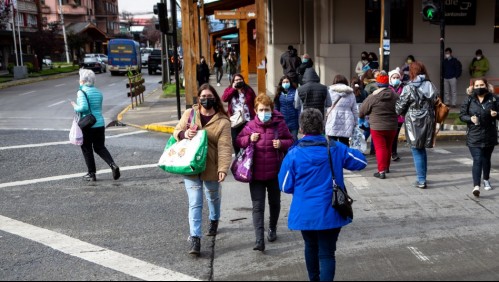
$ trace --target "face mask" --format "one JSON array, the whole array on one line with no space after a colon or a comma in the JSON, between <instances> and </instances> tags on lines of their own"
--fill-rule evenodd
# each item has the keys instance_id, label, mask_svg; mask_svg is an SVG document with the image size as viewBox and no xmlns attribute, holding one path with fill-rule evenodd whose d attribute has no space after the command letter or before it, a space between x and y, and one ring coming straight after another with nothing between
<instances>
[{"instance_id":1,"label":"face mask","mask_svg":"<svg viewBox=\"0 0 499 282\"><path fill-rule=\"evenodd\" d=\"M366 61L367 59L367 57L363 56L361 58L362 61Z\"/></svg>"},{"instance_id":2,"label":"face mask","mask_svg":"<svg viewBox=\"0 0 499 282\"><path fill-rule=\"evenodd\" d=\"M264 123L268 122L271 118L272 117L272 113L270 112L261 112L259 113L258 114L258 118Z\"/></svg>"},{"instance_id":3,"label":"face mask","mask_svg":"<svg viewBox=\"0 0 499 282\"><path fill-rule=\"evenodd\" d=\"M216 102L217 101L213 98L209 98L207 99L200 99L200 103L206 110L210 110L215 106Z\"/></svg>"},{"instance_id":4,"label":"face mask","mask_svg":"<svg viewBox=\"0 0 499 282\"><path fill-rule=\"evenodd\" d=\"M445 54L445 57L448 59L450 59L451 55L449 54Z\"/></svg>"},{"instance_id":5,"label":"face mask","mask_svg":"<svg viewBox=\"0 0 499 282\"><path fill-rule=\"evenodd\" d=\"M204 64L205 62L205 60L201 60L201 64Z\"/></svg>"},{"instance_id":6,"label":"face mask","mask_svg":"<svg viewBox=\"0 0 499 282\"><path fill-rule=\"evenodd\" d=\"M308 59L303 59L302 62L304 63L306 63L310 60Z\"/></svg>"},{"instance_id":7,"label":"face mask","mask_svg":"<svg viewBox=\"0 0 499 282\"><path fill-rule=\"evenodd\" d=\"M414 61L411 60L407 60L407 63L410 64Z\"/></svg>"},{"instance_id":8,"label":"face mask","mask_svg":"<svg viewBox=\"0 0 499 282\"><path fill-rule=\"evenodd\" d=\"M473 90L473 94L478 96L482 96L488 93L489 92L487 88L476 88Z\"/></svg>"},{"instance_id":9,"label":"face mask","mask_svg":"<svg viewBox=\"0 0 499 282\"><path fill-rule=\"evenodd\" d=\"M401 81L400 79L392 79L391 81L391 85L393 86L397 86L400 85Z\"/></svg>"},{"instance_id":10,"label":"face mask","mask_svg":"<svg viewBox=\"0 0 499 282\"><path fill-rule=\"evenodd\" d=\"M290 83L282 83L282 87L287 90L290 88Z\"/></svg>"},{"instance_id":11,"label":"face mask","mask_svg":"<svg viewBox=\"0 0 499 282\"><path fill-rule=\"evenodd\" d=\"M244 82L237 82L235 86L236 86L237 89L243 88L244 84L245 86Z\"/></svg>"},{"instance_id":12,"label":"face mask","mask_svg":"<svg viewBox=\"0 0 499 282\"><path fill-rule=\"evenodd\" d=\"M477 60L481 60L482 57L481 56L477 56L476 58Z\"/></svg>"},{"instance_id":13,"label":"face mask","mask_svg":"<svg viewBox=\"0 0 499 282\"><path fill-rule=\"evenodd\" d=\"M216 54L220 53L218 52L220 51L215 51Z\"/></svg>"}]
</instances>

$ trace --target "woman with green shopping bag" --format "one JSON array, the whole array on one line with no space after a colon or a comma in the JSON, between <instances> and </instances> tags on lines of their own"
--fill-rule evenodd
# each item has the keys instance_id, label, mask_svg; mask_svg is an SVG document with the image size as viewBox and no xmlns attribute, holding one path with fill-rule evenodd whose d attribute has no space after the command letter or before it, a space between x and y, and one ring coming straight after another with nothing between
<instances>
[{"instance_id":1,"label":"woman with green shopping bag","mask_svg":"<svg viewBox=\"0 0 499 282\"><path fill-rule=\"evenodd\" d=\"M208 84L204 84L199 87L198 93L199 103L189 110L185 111L180 121L177 125L174 132L174 136L177 141L194 138L199 130L206 130L208 138L208 147L206 165L206 170L200 174L191 176L185 176L184 180L189 200L189 214L190 236L191 247L189 253L198 256L200 255L200 242L202 235L203 186L209 207L210 213L210 221L209 230L206 236L216 236L218 227L218 221L220 217L221 195L221 187L220 183L224 181L226 177L231 164L232 158L231 124L227 113L218 94L214 88Z\"/></svg>"}]
</instances>

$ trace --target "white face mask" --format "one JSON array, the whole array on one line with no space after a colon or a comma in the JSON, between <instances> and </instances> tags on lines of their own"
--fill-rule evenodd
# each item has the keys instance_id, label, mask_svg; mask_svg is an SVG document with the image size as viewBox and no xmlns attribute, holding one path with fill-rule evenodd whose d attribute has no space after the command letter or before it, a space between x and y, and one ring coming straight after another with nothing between
<instances>
[{"instance_id":1,"label":"white face mask","mask_svg":"<svg viewBox=\"0 0 499 282\"><path fill-rule=\"evenodd\" d=\"M451 56L450 54L445 54L445 56L448 60Z\"/></svg>"},{"instance_id":2,"label":"white face mask","mask_svg":"<svg viewBox=\"0 0 499 282\"><path fill-rule=\"evenodd\" d=\"M482 57L481 56L477 56L476 58L477 60L481 60Z\"/></svg>"}]
</instances>

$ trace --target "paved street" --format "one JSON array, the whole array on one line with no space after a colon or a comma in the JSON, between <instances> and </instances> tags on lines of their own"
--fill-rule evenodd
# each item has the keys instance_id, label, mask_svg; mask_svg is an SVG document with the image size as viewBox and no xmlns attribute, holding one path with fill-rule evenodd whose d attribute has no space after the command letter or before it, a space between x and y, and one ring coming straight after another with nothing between
<instances>
[{"instance_id":1,"label":"paved street","mask_svg":"<svg viewBox=\"0 0 499 282\"><path fill-rule=\"evenodd\" d=\"M61 81L52 81L0 90L0 116L4 121L0 126L0 280L247 280L307 280L301 233L288 230L286 222L291 196L283 194L277 242L268 244L264 254L252 250L254 235L251 218L251 204L248 186L234 181L231 177L223 184L222 216L218 236L214 239L205 236L202 241L202 256L196 259L187 255L188 245L187 197L180 177L164 173L155 166L169 135L143 131L129 127L108 127L106 144L122 171L121 180L113 181L107 165L97 157L98 181L94 183L82 182L81 177L87 170L79 148L67 143L72 112L61 107L60 112L45 108L74 95L77 76ZM499 264L495 255L499 252L498 190L483 191L479 200L472 196L470 153L463 142L443 143L429 153L429 190L412 189L415 174L410 151L401 144L400 153L402 160L393 164L387 180L372 178L376 168L375 158L368 156L369 166L365 171L346 174L348 188L355 201L355 222L341 231L337 253L337 280L499 280ZM109 85L121 83L124 77L97 75L101 88L110 87L106 92L106 116L112 116L115 108L128 105L121 87L114 89ZM493 157L492 183L499 184L499 151ZM159 76L146 76L147 83L157 83ZM58 92L56 86L67 82L66 90ZM20 121L15 117L25 117L32 125ZM49 119L51 110L57 122ZM49 96L40 97L39 90Z\"/></svg>"}]
</instances>

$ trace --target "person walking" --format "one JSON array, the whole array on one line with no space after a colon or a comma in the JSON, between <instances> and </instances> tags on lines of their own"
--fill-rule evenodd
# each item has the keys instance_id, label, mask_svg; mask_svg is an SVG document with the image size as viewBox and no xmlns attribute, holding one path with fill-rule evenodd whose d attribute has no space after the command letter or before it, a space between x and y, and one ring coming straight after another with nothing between
<instances>
[{"instance_id":1,"label":"person walking","mask_svg":"<svg viewBox=\"0 0 499 282\"><path fill-rule=\"evenodd\" d=\"M349 148L339 142L331 141L328 153L328 140L322 135L323 129L322 122L324 118L318 109L305 109L300 118L300 129L305 136L297 142L294 147L290 149L283 162L279 175L279 188L285 193L293 195L288 217L288 229L293 230L300 230L305 244L305 260L310 281L334 281L336 266L335 254L337 242L341 229L352 222L352 218L344 218L332 207L333 185L332 169L336 178L335 184L341 189L345 189L343 170L360 171L367 166L366 158L360 151ZM332 163L330 160L328 154L332 155Z\"/></svg>"},{"instance_id":2,"label":"person walking","mask_svg":"<svg viewBox=\"0 0 499 282\"><path fill-rule=\"evenodd\" d=\"M359 116L356 98L352 88L348 86L348 80L342 75L336 75L333 80L333 84L329 88L329 93L332 105L328 110L326 116L325 132L329 139L332 140L338 141L349 147L349 139L353 135Z\"/></svg>"},{"instance_id":3,"label":"person walking","mask_svg":"<svg viewBox=\"0 0 499 282\"><path fill-rule=\"evenodd\" d=\"M194 138L199 130L206 130L208 138L208 145L206 165L206 169L203 173L193 176L185 176L184 181L189 201L189 207L190 245L189 254L200 256L202 232L203 188L209 208L209 226L207 236L216 236L218 231L218 225L220 216L221 202L221 183L225 180L232 161L231 137L230 128L230 121L219 96L215 89L208 84L202 84L198 91L199 102L192 109L185 111L181 119L175 129L173 136L179 141ZM190 125L194 119L194 126Z\"/></svg>"},{"instance_id":4,"label":"person walking","mask_svg":"<svg viewBox=\"0 0 499 282\"><path fill-rule=\"evenodd\" d=\"M320 79L316 72L313 68L308 68L305 72L303 79L304 84L297 89L297 93L295 96L295 109L302 110L310 108L315 108L319 110L324 117L324 109L331 106L331 98L328 92L328 87L320 83Z\"/></svg>"},{"instance_id":5,"label":"person walking","mask_svg":"<svg viewBox=\"0 0 499 282\"><path fill-rule=\"evenodd\" d=\"M206 83L209 83L210 72L209 67L204 56L201 56L200 64L197 67L197 74L198 88L202 85Z\"/></svg>"},{"instance_id":6,"label":"person walking","mask_svg":"<svg viewBox=\"0 0 499 282\"><path fill-rule=\"evenodd\" d=\"M95 74L92 70L84 69L80 69L79 74L79 79L80 87L77 94L77 102L71 101L74 110L82 118L92 113L96 119L96 123L90 128L82 129L83 137L83 142L81 148L88 171L88 173L82 178L87 181L96 181L96 165L94 156L94 152L97 154L110 166L114 180L118 180L121 176L119 167L115 163L110 153L105 145L105 122L102 113L103 94L95 85L96 79Z\"/></svg>"},{"instance_id":7,"label":"person walking","mask_svg":"<svg viewBox=\"0 0 499 282\"><path fill-rule=\"evenodd\" d=\"M369 64L368 58L369 54L365 51L364 50L361 54L361 57L356 66L355 71L358 77L361 78L364 74L367 69L365 71L364 67Z\"/></svg>"},{"instance_id":8,"label":"person walking","mask_svg":"<svg viewBox=\"0 0 499 282\"><path fill-rule=\"evenodd\" d=\"M255 111L258 117L248 123L244 128L237 138L237 145L241 148L248 148L252 142L254 145L253 168L253 178L249 185L253 207L253 223L255 231L256 241L253 250L260 251L265 251L264 230L264 218L266 194L268 194L270 215L269 220L269 227L267 235L268 242L273 242L277 239L277 235L276 231L281 207L280 204L280 193L278 181L278 172L285 154L294 142L281 113L274 111L274 104L269 96L261 93L255 100Z\"/></svg>"},{"instance_id":9,"label":"person walking","mask_svg":"<svg viewBox=\"0 0 499 282\"><path fill-rule=\"evenodd\" d=\"M283 68L283 74L289 77L293 83L297 84L299 83L298 78L298 69L302 63L301 59L300 58L297 53L297 50L293 48L294 49L288 50L289 54L283 58L283 60L281 64Z\"/></svg>"},{"instance_id":10,"label":"person walking","mask_svg":"<svg viewBox=\"0 0 499 282\"><path fill-rule=\"evenodd\" d=\"M389 78L385 71L381 71L381 72L377 79L378 90L377 90L365 100L360 109L359 116L362 118L369 114L370 120L370 125L372 138L376 152L375 152L378 165L378 171L374 175L375 178L386 179L386 173L390 173L390 165L392 153L392 147L395 136L397 132L397 115L395 109L396 104L399 97L389 87Z\"/></svg>"},{"instance_id":11,"label":"person walking","mask_svg":"<svg viewBox=\"0 0 499 282\"><path fill-rule=\"evenodd\" d=\"M232 52L230 52L226 60L227 65L226 65L229 83L231 83L232 79L233 76L237 73L238 67L238 59L233 50Z\"/></svg>"},{"instance_id":12,"label":"person walking","mask_svg":"<svg viewBox=\"0 0 499 282\"><path fill-rule=\"evenodd\" d=\"M473 167L472 171L474 187L472 192L475 197L480 197L481 178L483 172L484 190L488 191L493 189L490 182L491 160L492 154L498 142L497 121L499 118L498 114L499 108L499 100L489 91L487 79L482 78L473 79L473 90L471 95L461 107L460 116L460 120L468 124L467 145L473 158Z\"/></svg>"},{"instance_id":13,"label":"person walking","mask_svg":"<svg viewBox=\"0 0 499 282\"><path fill-rule=\"evenodd\" d=\"M374 70L370 69L368 69L364 74L362 78L362 81L364 85L364 89L367 95L368 96L375 92L378 88L374 74ZM359 119L359 123L360 127L364 132L365 140L367 141L371 135L371 133L369 121L369 117L366 116L365 118ZM374 143L371 139L370 151L369 155L375 155L375 150Z\"/></svg>"},{"instance_id":14,"label":"person walking","mask_svg":"<svg viewBox=\"0 0 499 282\"><path fill-rule=\"evenodd\" d=\"M400 96L403 90L403 85L401 81L401 77L400 70L398 67L396 69L389 72L389 88L395 93L399 96ZM391 157L392 161L398 161L400 160L400 156L398 154L398 142L401 129L405 121L404 117L400 115L398 117L398 122L397 131L393 142L392 149L392 153Z\"/></svg>"},{"instance_id":15,"label":"person walking","mask_svg":"<svg viewBox=\"0 0 499 282\"><path fill-rule=\"evenodd\" d=\"M433 148L436 126L435 106L438 95L438 90L430 80L425 66L420 62L413 62L410 67L410 82L404 88L396 106L396 114L405 116L405 125L407 141L411 148L413 155L417 176L416 187L423 189L427 188L427 153L426 148Z\"/></svg>"},{"instance_id":16,"label":"person walking","mask_svg":"<svg viewBox=\"0 0 499 282\"><path fill-rule=\"evenodd\" d=\"M299 119L300 111L294 107L294 103L296 92L296 85L292 83L288 76L283 76L280 80L275 93L276 93L274 100L275 109L283 115L287 126L289 130L293 137L294 142L298 140Z\"/></svg>"},{"instance_id":17,"label":"person walking","mask_svg":"<svg viewBox=\"0 0 499 282\"><path fill-rule=\"evenodd\" d=\"M489 70L489 63L488 59L484 56L482 50L478 48L475 53L476 56L473 59L469 67L470 74L472 78L475 78L484 77Z\"/></svg>"},{"instance_id":18,"label":"person walking","mask_svg":"<svg viewBox=\"0 0 499 282\"><path fill-rule=\"evenodd\" d=\"M231 84L225 90L222 97L222 101L228 103L228 113L230 117L238 116L238 115L242 117L242 121L240 124L232 125L231 131L233 146L236 156L240 150L236 143L237 137L244 127L246 123L255 118L254 103L256 96L254 91L250 86L245 83L244 78L241 74L235 74L232 79Z\"/></svg>"},{"instance_id":19,"label":"person walking","mask_svg":"<svg viewBox=\"0 0 499 282\"><path fill-rule=\"evenodd\" d=\"M456 108L457 102L457 79L461 76L462 72L462 65L460 61L456 58L452 56L452 48L445 48L445 58L443 64L444 89L445 98L443 99L445 103L453 108Z\"/></svg>"},{"instance_id":20,"label":"person walking","mask_svg":"<svg viewBox=\"0 0 499 282\"><path fill-rule=\"evenodd\" d=\"M303 76L306 70L306 69L314 67L313 66L313 62L309 55L310 54L304 54L303 56L301 65L299 66L297 71L298 73L298 82L301 86L303 83Z\"/></svg>"},{"instance_id":21,"label":"person walking","mask_svg":"<svg viewBox=\"0 0 499 282\"><path fill-rule=\"evenodd\" d=\"M217 84L218 88L219 87L222 85L220 83L223 76L223 55L218 48L215 50L215 54L213 54L213 59L215 72Z\"/></svg>"}]
</instances>

